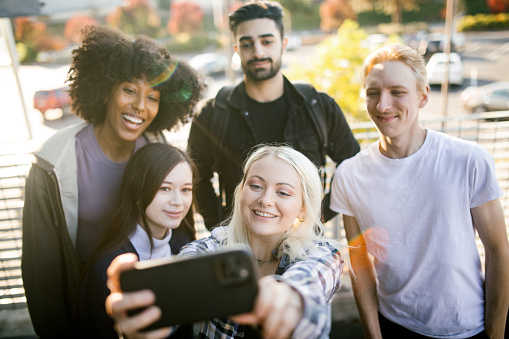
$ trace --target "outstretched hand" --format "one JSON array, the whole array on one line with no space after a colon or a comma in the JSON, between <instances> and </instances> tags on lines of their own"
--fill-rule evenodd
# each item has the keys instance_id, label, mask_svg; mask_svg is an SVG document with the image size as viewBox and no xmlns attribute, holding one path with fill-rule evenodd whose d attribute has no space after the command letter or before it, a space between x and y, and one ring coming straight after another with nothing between
<instances>
[{"instance_id":1,"label":"outstretched hand","mask_svg":"<svg viewBox=\"0 0 509 339\"><path fill-rule=\"evenodd\" d=\"M120 273L133 268L135 263L138 259L135 254L128 253L116 257L112 262L107 271L108 277L108 286L112 293L107 297L105 305L107 313L113 318L117 331L121 332L124 338L135 339L150 339L167 338L171 332L171 328L168 327L146 332L140 332L140 330L160 319L161 311L158 307L153 305L155 301L155 295L149 290L143 290L135 292L123 293L121 292L119 280ZM130 310L147 307L145 310L131 317L126 313Z\"/></svg>"},{"instance_id":2,"label":"outstretched hand","mask_svg":"<svg viewBox=\"0 0 509 339\"><path fill-rule=\"evenodd\" d=\"M235 322L248 325L258 325L261 329L262 337L266 339L285 338L290 338L293 332L301 320L303 313L303 302L299 293L285 283L279 282L270 276L262 277L258 282L259 290L253 312L232 316L231 319Z\"/></svg>"}]
</instances>

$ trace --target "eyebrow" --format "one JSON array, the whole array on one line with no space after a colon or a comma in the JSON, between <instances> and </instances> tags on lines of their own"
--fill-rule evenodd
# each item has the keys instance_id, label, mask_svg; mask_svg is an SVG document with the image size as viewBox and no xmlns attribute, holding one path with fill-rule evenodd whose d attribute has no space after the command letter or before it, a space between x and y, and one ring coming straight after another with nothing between
<instances>
[{"instance_id":1,"label":"eyebrow","mask_svg":"<svg viewBox=\"0 0 509 339\"><path fill-rule=\"evenodd\" d=\"M275 37L275 35L271 33L267 33L265 34L259 35L258 38L264 38ZM239 41L249 40L253 40L253 37L251 36L241 36L239 39Z\"/></svg>"},{"instance_id":2,"label":"eyebrow","mask_svg":"<svg viewBox=\"0 0 509 339\"><path fill-rule=\"evenodd\" d=\"M402 85L396 85L392 86L389 86L389 89L407 89L407 87ZM377 86L373 86L375 87L368 87L364 90L366 91L371 90L377 90L381 87Z\"/></svg>"},{"instance_id":3,"label":"eyebrow","mask_svg":"<svg viewBox=\"0 0 509 339\"><path fill-rule=\"evenodd\" d=\"M296 188L292 185L288 183L284 182L279 182L281 183L276 183L276 186L288 186L294 189ZM252 175L249 179L254 177L257 178L263 182L267 182L266 181L263 177L256 175Z\"/></svg>"},{"instance_id":4,"label":"eyebrow","mask_svg":"<svg viewBox=\"0 0 509 339\"><path fill-rule=\"evenodd\" d=\"M164 180L161 185L164 184L169 184L173 185L175 183L173 182ZM187 182L189 183L183 183L183 185L192 185L192 182Z\"/></svg>"}]
</instances>

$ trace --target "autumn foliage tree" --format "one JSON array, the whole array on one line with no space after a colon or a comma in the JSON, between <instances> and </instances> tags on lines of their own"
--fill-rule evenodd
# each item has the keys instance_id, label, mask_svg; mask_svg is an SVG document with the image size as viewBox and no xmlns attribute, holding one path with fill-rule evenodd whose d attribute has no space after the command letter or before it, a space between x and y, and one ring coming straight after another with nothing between
<instances>
[{"instance_id":1,"label":"autumn foliage tree","mask_svg":"<svg viewBox=\"0 0 509 339\"><path fill-rule=\"evenodd\" d=\"M183 33L192 33L198 31L202 28L203 19L204 15L203 11L200 5L191 1L180 1L171 3L170 10L170 16L169 20L167 24L168 31L172 34Z\"/></svg>"},{"instance_id":2,"label":"autumn foliage tree","mask_svg":"<svg viewBox=\"0 0 509 339\"><path fill-rule=\"evenodd\" d=\"M159 36L161 31L161 22L159 16L155 10L149 6L149 0L126 0L124 6L118 8L107 17L107 23L114 27L119 29L128 34L141 34L153 37Z\"/></svg>"},{"instance_id":3,"label":"autumn foliage tree","mask_svg":"<svg viewBox=\"0 0 509 339\"><path fill-rule=\"evenodd\" d=\"M35 20L29 17L18 17L14 19L14 25L15 39L17 43L18 53L23 53L19 57L22 62L34 60L39 52L43 51L62 50L66 45L65 41L61 38L48 35L47 26L44 22Z\"/></svg>"},{"instance_id":4,"label":"autumn foliage tree","mask_svg":"<svg viewBox=\"0 0 509 339\"><path fill-rule=\"evenodd\" d=\"M487 3L490 10L493 14L502 13L509 11L509 0L487 0Z\"/></svg>"},{"instance_id":5,"label":"autumn foliage tree","mask_svg":"<svg viewBox=\"0 0 509 339\"><path fill-rule=\"evenodd\" d=\"M357 17L353 9L349 0L325 0L320 6L319 12L321 20L320 26L321 30L325 32L329 32L339 28L343 22L347 19L356 19Z\"/></svg>"},{"instance_id":6,"label":"autumn foliage tree","mask_svg":"<svg viewBox=\"0 0 509 339\"><path fill-rule=\"evenodd\" d=\"M64 33L65 38L72 42L72 43L77 44L81 42L81 30L87 26L93 26L98 24L96 20L90 16L77 14L67 21L65 26Z\"/></svg>"}]
</instances>

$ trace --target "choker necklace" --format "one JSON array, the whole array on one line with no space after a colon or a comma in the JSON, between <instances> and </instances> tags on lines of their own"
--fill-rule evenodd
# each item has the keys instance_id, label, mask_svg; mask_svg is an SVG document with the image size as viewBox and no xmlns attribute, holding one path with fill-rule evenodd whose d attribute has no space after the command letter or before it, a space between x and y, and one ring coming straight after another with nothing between
<instances>
[{"instance_id":1,"label":"choker necklace","mask_svg":"<svg viewBox=\"0 0 509 339\"><path fill-rule=\"evenodd\" d=\"M267 260L262 260L258 259L253 256L253 258L257 263L258 267L264 266L263 265L271 262L277 260L277 258L273 256L273 257Z\"/></svg>"}]
</instances>

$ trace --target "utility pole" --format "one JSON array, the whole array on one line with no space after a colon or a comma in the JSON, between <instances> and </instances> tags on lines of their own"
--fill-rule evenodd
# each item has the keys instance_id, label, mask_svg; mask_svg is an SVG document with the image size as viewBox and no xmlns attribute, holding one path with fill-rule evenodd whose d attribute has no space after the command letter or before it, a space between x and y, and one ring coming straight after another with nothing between
<instances>
[{"instance_id":1,"label":"utility pole","mask_svg":"<svg viewBox=\"0 0 509 339\"><path fill-rule=\"evenodd\" d=\"M213 5L213 11L214 23L221 33L223 45L223 51L227 58L227 65L225 69L225 74L227 79L232 83L235 81L235 75L233 70L231 67L231 62L233 54L232 49L232 41L231 34L227 22L228 13L228 9L230 4L230 0L214 0Z\"/></svg>"},{"instance_id":2,"label":"utility pole","mask_svg":"<svg viewBox=\"0 0 509 339\"><path fill-rule=\"evenodd\" d=\"M40 14L41 3L37 0L2 0L0 3L0 39L2 35L8 51L10 62L7 66L11 68L15 77L16 84L27 129L28 136L30 140L33 139L32 131L28 117L25 101L18 73L19 65L19 60L16 49L14 37L11 25L10 18L21 16L36 15Z\"/></svg>"},{"instance_id":3,"label":"utility pole","mask_svg":"<svg viewBox=\"0 0 509 339\"><path fill-rule=\"evenodd\" d=\"M441 97L442 101L441 108L441 116L446 118L447 114L448 98L449 79L450 57L451 46L452 32L452 25L454 9L454 0L447 0L446 7L445 33L446 38L444 42L444 51L446 58L446 71L442 80L441 89Z\"/></svg>"}]
</instances>

